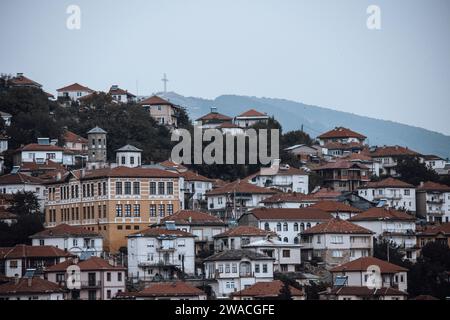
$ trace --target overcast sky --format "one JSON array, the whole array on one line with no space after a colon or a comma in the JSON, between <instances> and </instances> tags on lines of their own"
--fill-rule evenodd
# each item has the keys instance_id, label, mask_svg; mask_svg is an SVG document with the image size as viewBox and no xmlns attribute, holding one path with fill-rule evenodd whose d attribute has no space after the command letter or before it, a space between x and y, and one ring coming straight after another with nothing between
<instances>
[{"instance_id":1,"label":"overcast sky","mask_svg":"<svg viewBox=\"0 0 450 320\"><path fill-rule=\"evenodd\" d=\"M163 90L162 74L167 73L169 80L168 89L184 95L211 98L224 94L232 94L284 98L343 111L411 124L450 135L450 1L446 0L238 0L129 0L125 1L87 0L58 1L50 0L0 0L0 72L7 73L21 72L42 84L46 90L54 94L57 88L77 82L96 90L106 90L114 83L134 93L144 95ZM70 30L66 27L67 7L73 3L81 8L81 30ZM381 30L369 30L366 25L368 5L379 5L381 12Z\"/></svg>"}]
</instances>

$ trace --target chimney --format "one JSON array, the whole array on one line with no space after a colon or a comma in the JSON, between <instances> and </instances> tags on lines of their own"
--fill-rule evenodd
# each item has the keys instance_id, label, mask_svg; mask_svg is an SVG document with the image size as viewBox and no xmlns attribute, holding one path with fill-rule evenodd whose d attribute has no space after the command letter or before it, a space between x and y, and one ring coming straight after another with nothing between
<instances>
[{"instance_id":1,"label":"chimney","mask_svg":"<svg viewBox=\"0 0 450 320\"><path fill-rule=\"evenodd\" d=\"M28 277L30 278L27 278L27 286L30 287L32 286L32 277Z\"/></svg>"}]
</instances>

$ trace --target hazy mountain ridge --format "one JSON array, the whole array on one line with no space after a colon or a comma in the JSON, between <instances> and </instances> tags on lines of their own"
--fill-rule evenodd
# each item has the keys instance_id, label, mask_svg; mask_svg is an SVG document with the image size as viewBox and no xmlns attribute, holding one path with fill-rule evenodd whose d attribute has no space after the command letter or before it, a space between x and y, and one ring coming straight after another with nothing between
<instances>
[{"instance_id":1,"label":"hazy mountain ridge","mask_svg":"<svg viewBox=\"0 0 450 320\"><path fill-rule=\"evenodd\" d=\"M317 106L308 105L298 102L282 99L229 95L222 95L212 100L193 97L185 97L171 91L162 95L174 103L184 106L193 120L209 112L211 107L217 107L219 112L231 116L235 116L251 108L273 115L282 125L284 131L297 130L304 126L304 130L314 137L337 126L348 127L367 136L370 145L401 145L425 154L435 154L445 158L450 158L450 136L422 128L416 127L395 122L367 117Z\"/></svg>"}]
</instances>

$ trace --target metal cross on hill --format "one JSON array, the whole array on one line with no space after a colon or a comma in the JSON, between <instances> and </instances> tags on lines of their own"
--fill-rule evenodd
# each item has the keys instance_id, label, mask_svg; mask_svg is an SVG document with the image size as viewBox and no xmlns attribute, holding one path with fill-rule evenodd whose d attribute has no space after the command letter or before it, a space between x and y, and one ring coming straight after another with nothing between
<instances>
[{"instance_id":1,"label":"metal cross on hill","mask_svg":"<svg viewBox=\"0 0 450 320\"><path fill-rule=\"evenodd\" d=\"M167 82L169 81L166 75L166 73L164 73L163 78L160 80L163 81L164 85L164 93L168 92L167 91Z\"/></svg>"}]
</instances>

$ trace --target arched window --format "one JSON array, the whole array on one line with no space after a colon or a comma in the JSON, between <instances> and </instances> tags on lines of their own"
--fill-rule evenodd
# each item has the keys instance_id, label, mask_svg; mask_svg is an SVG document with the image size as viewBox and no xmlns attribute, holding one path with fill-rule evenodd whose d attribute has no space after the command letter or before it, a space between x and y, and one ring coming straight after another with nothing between
<instances>
[{"instance_id":1,"label":"arched window","mask_svg":"<svg viewBox=\"0 0 450 320\"><path fill-rule=\"evenodd\" d=\"M264 225L264 229L267 231L270 231L270 227L268 222L267 221Z\"/></svg>"},{"instance_id":2,"label":"arched window","mask_svg":"<svg viewBox=\"0 0 450 320\"><path fill-rule=\"evenodd\" d=\"M294 239L294 244L299 244L299 239L300 238L296 237Z\"/></svg>"},{"instance_id":3,"label":"arched window","mask_svg":"<svg viewBox=\"0 0 450 320\"><path fill-rule=\"evenodd\" d=\"M286 237L284 237L283 242L287 242L286 243L288 242L288 238Z\"/></svg>"},{"instance_id":4,"label":"arched window","mask_svg":"<svg viewBox=\"0 0 450 320\"><path fill-rule=\"evenodd\" d=\"M294 231L298 231L298 223L294 223Z\"/></svg>"},{"instance_id":5,"label":"arched window","mask_svg":"<svg viewBox=\"0 0 450 320\"><path fill-rule=\"evenodd\" d=\"M283 225L283 231L288 231L288 224L285 222Z\"/></svg>"},{"instance_id":6,"label":"arched window","mask_svg":"<svg viewBox=\"0 0 450 320\"><path fill-rule=\"evenodd\" d=\"M308 222L306 226L307 229L311 228L311 223Z\"/></svg>"},{"instance_id":7,"label":"arched window","mask_svg":"<svg viewBox=\"0 0 450 320\"><path fill-rule=\"evenodd\" d=\"M303 232L305 230L305 226L303 222L300 224L300 232Z\"/></svg>"},{"instance_id":8,"label":"arched window","mask_svg":"<svg viewBox=\"0 0 450 320\"><path fill-rule=\"evenodd\" d=\"M281 223L277 223L277 231L281 231Z\"/></svg>"}]
</instances>

